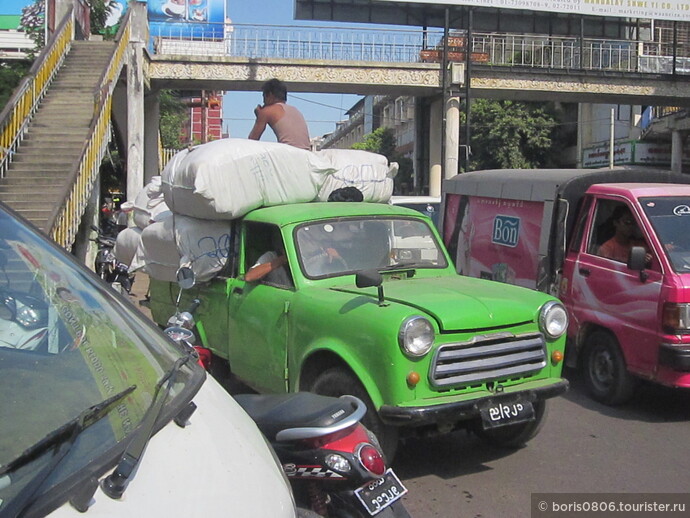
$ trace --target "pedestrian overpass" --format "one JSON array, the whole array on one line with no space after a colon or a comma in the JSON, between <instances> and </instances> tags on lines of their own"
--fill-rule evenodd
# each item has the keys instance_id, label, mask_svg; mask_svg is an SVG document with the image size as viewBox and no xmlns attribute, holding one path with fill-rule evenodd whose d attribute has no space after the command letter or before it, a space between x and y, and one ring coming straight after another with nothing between
<instances>
[{"instance_id":1,"label":"pedestrian overpass","mask_svg":"<svg viewBox=\"0 0 690 518\"><path fill-rule=\"evenodd\" d=\"M125 144L128 197L132 197L149 178L160 171L157 92L163 89L259 90L264 81L275 76L285 81L290 91L427 96L436 99L437 113L431 113L430 164L438 170L456 171L459 145L459 99L466 96L507 99L677 106L688 106L689 64L660 45L620 40L452 31L424 28L368 31L314 27L224 27L222 39L200 33L184 40L173 34L149 34L145 4L134 2L114 42L76 41L89 35L78 10L69 8L49 45L37 59L30 77L22 84L0 116L0 199L24 214L60 244L70 249L77 240L81 223L98 215L99 166L116 129ZM89 81L76 73L77 47L104 45L104 62L85 66L102 71ZM79 146L58 148L63 161L56 167L55 141L40 136L40 129L50 125L58 138L69 134ZM69 110L61 109L60 93L87 103L72 109L88 116L88 122L73 122Z\"/></svg>"}]
</instances>

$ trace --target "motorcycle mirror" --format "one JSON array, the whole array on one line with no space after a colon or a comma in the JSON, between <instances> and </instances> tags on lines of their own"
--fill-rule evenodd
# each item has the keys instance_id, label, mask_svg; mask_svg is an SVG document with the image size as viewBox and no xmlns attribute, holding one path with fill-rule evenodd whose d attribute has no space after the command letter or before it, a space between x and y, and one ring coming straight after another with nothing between
<instances>
[{"instance_id":1,"label":"motorcycle mirror","mask_svg":"<svg viewBox=\"0 0 690 518\"><path fill-rule=\"evenodd\" d=\"M183 290L192 288L195 284L195 274L192 268L184 266L179 268L176 274L176 278L178 286Z\"/></svg>"}]
</instances>

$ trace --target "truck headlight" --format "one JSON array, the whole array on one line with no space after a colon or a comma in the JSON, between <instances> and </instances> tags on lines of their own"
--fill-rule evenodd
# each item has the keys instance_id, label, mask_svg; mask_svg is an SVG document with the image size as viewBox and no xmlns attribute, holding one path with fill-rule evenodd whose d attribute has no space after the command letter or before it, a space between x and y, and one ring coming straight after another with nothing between
<instances>
[{"instance_id":1,"label":"truck headlight","mask_svg":"<svg viewBox=\"0 0 690 518\"><path fill-rule=\"evenodd\" d=\"M567 313L564 307L561 303L554 301L550 301L543 305L540 311L539 322L540 330L549 338L554 339L560 337L566 332L568 325L568 320Z\"/></svg>"},{"instance_id":2,"label":"truck headlight","mask_svg":"<svg viewBox=\"0 0 690 518\"><path fill-rule=\"evenodd\" d=\"M433 346L435 335L433 327L427 319L421 316L414 316L406 319L401 325L398 337L400 345L406 355L417 357L425 355Z\"/></svg>"},{"instance_id":3,"label":"truck headlight","mask_svg":"<svg viewBox=\"0 0 690 518\"><path fill-rule=\"evenodd\" d=\"M666 332L674 334L687 332L690 328L690 304L684 303L665 303L663 308L662 321L662 326Z\"/></svg>"}]
</instances>

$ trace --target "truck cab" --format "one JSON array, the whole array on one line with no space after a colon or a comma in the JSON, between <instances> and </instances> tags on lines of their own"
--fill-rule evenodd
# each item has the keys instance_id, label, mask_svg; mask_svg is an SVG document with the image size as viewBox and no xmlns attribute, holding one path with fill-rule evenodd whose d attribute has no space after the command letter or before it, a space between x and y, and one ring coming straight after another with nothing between
<instances>
[{"instance_id":1,"label":"truck cab","mask_svg":"<svg viewBox=\"0 0 690 518\"><path fill-rule=\"evenodd\" d=\"M458 427L471 428L489 441L506 445L521 445L536 434L543 420L546 400L567 390L567 382L561 375L567 317L563 306L551 295L488 281L458 276L431 219L413 210L382 203L312 202L260 208L233 222L233 246L223 272L183 293L182 307L194 298L201 300L196 316L200 342L214 353L213 361L229 367L233 375L256 391L278 393L306 390L326 395L354 394L369 406L364 425L376 433L390 461L400 434L419 432L446 433ZM155 320L163 324L173 311L177 291L170 282L151 281L151 309Z\"/></svg>"},{"instance_id":2,"label":"truck cab","mask_svg":"<svg viewBox=\"0 0 690 518\"><path fill-rule=\"evenodd\" d=\"M608 404L622 403L631 397L637 381L641 378L674 387L690 387L690 184L690 176L644 168L615 168L599 170L495 170L466 173L444 182L444 241L453 253L459 273L522 286L550 293L564 301L569 316L567 364L581 366L590 392L595 399Z\"/></svg>"}]
</instances>

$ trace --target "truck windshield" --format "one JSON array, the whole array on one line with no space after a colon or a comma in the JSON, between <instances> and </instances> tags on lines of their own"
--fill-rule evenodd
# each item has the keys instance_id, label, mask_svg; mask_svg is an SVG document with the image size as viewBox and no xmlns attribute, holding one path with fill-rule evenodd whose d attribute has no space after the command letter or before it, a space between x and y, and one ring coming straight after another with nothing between
<instances>
[{"instance_id":1,"label":"truck windshield","mask_svg":"<svg viewBox=\"0 0 690 518\"><path fill-rule=\"evenodd\" d=\"M51 244L34 230L0 207L0 395L0 514L16 515L45 498L52 500L61 482L71 480L70 485L113 466L150 405L158 382L185 353L145 321L144 317L64 252ZM203 370L191 362L178 372L163 413L168 420L192 397L204 379Z\"/></svg>"},{"instance_id":2,"label":"truck windshield","mask_svg":"<svg viewBox=\"0 0 690 518\"><path fill-rule=\"evenodd\" d=\"M672 197L652 197L640 199L641 204L667 254L670 262L675 271L682 273L690 273L690 197Z\"/></svg>"},{"instance_id":3,"label":"truck windshield","mask_svg":"<svg viewBox=\"0 0 690 518\"><path fill-rule=\"evenodd\" d=\"M301 267L307 278L321 278L341 275L363 270L382 270L400 267L429 268L445 268L447 264L445 256L426 222L410 218L353 218L314 222L302 225L297 229L296 238Z\"/></svg>"}]
</instances>

